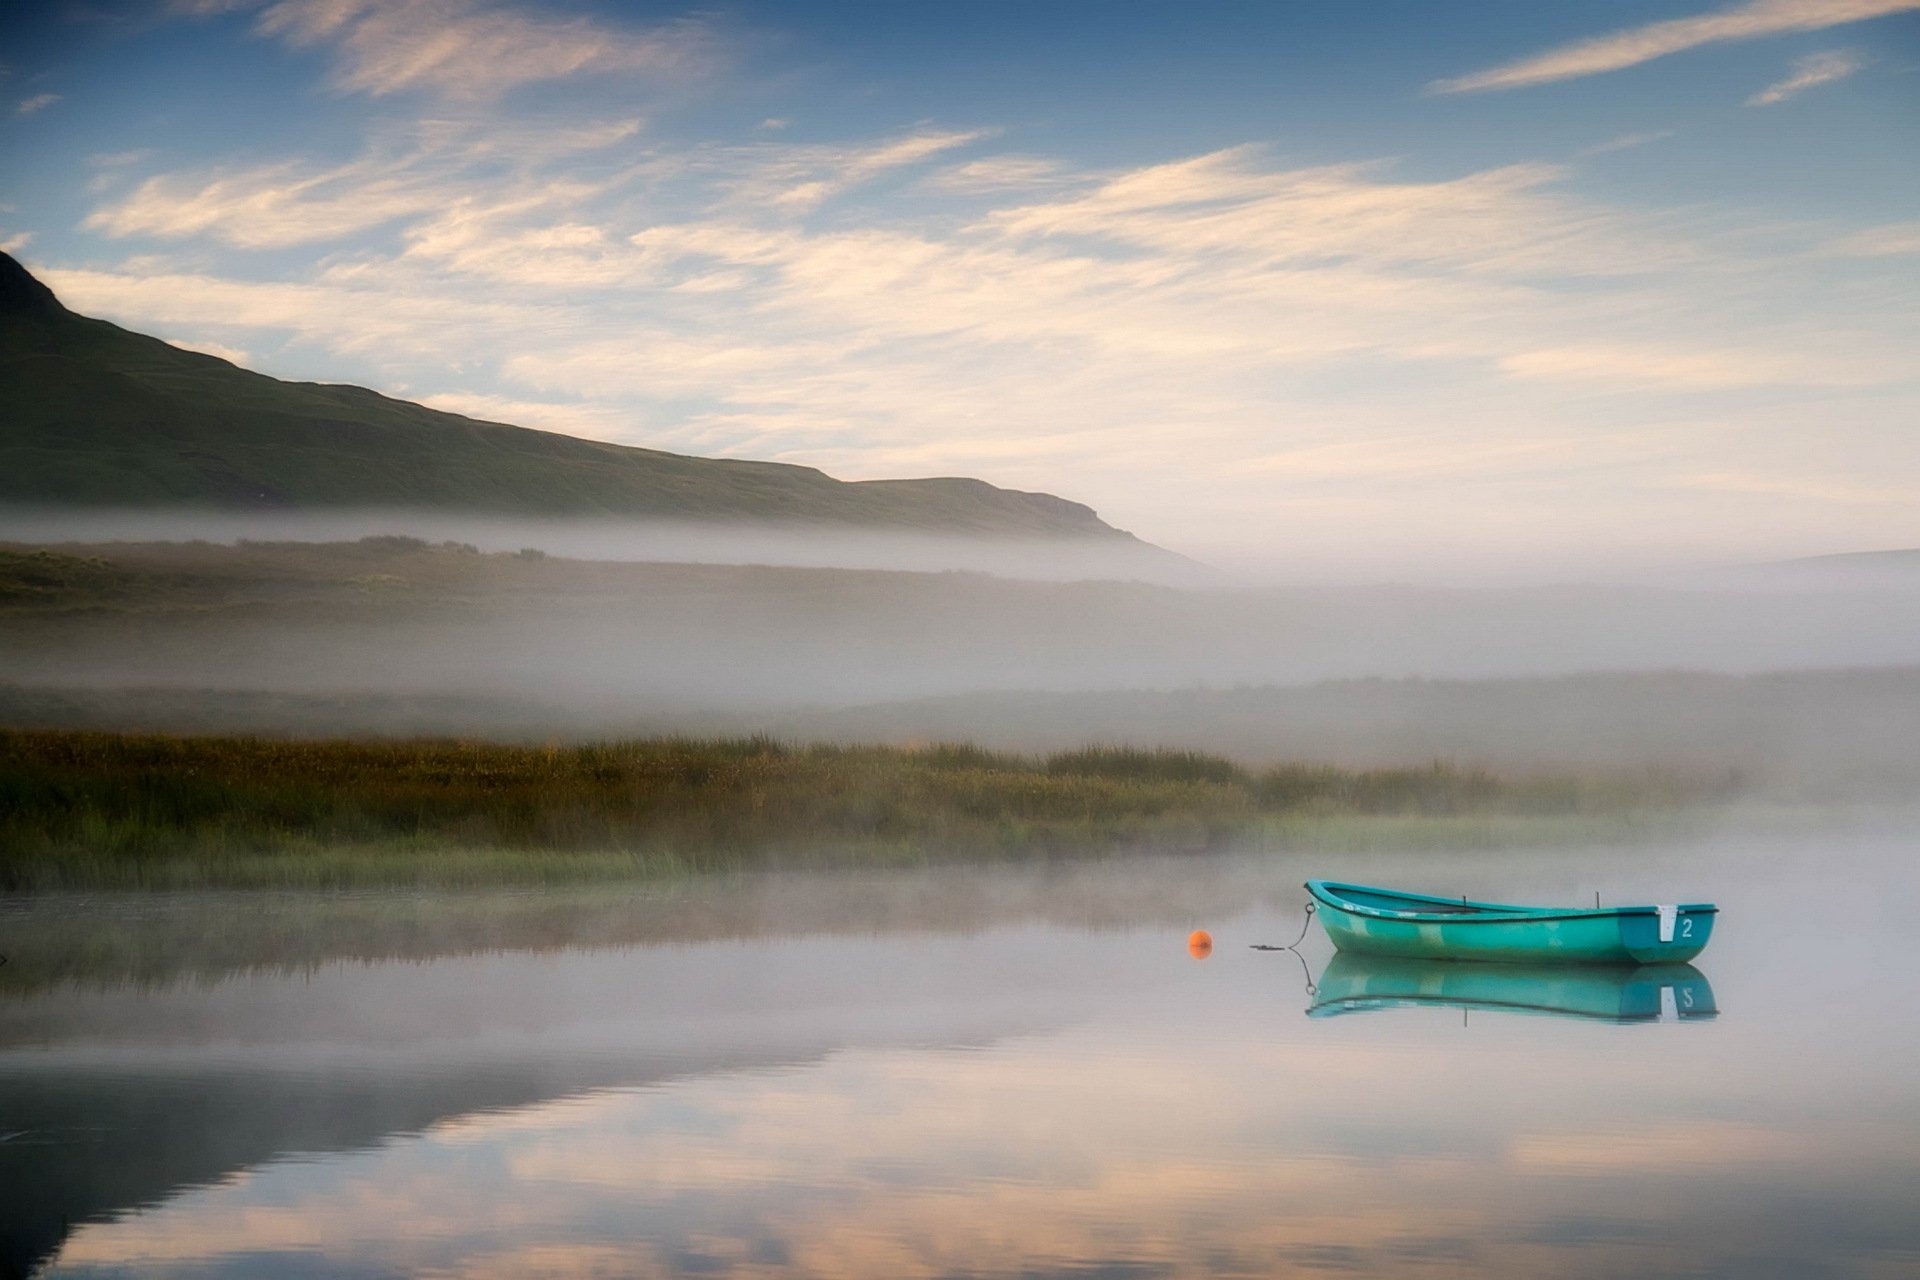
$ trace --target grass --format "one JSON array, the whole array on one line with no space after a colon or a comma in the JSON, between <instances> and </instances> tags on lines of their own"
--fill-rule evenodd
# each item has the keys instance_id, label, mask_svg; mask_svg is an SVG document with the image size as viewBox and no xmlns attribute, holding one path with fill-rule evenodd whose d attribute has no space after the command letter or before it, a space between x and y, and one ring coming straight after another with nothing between
<instances>
[{"instance_id":1,"label":"grass","mask_svg":"<svg viewBox=\"0 0 1920 1280\"><path fill-rule=\"evenodd\" d=\"M1253 771L1205 753L1094 747L1039 758L958 745L913 749L786 744L763 738L725 740L653 739L563 747L464 741L275 740L238 737L171 737L59 731L0 731L0 890L521 884L643 879L760 868L1074 857L1132 850L1186 851L1320 839L1346 848L1392 840L1455 845L1540 839L1554 829L1593 833L1629 814L1664 813L1719 796L1714 785L1669 775L1505 778L1450 766L1364 771L1298 766Z\"/></svg>"}]
</instances>

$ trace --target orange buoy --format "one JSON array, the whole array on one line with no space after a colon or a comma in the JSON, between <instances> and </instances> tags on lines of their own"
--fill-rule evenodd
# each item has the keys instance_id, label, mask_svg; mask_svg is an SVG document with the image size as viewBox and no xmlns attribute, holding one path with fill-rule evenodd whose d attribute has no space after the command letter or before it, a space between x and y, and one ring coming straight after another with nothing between
<instances>
[{"instance_id":1,"label":"orange buoy","mask_svg":"<svg viewBox=\"0 0 1920 1280\"><path fill-rule=\"evenodd\" d=\"M1204 930L1196 930L1190 934L1188 941L1188 949L1191 956L1197 959L1205 959L1210 955L1213 945L1213 941L1210 934Z\"/></svg>"}]
</instances>

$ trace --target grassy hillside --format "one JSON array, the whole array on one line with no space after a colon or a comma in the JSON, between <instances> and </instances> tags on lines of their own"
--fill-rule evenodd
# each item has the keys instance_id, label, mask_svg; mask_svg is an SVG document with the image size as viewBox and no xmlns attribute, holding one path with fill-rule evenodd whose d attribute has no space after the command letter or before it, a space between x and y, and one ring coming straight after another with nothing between
<instances>
[{"instance_id":1,"label":"grassy hillside","mask_svg":"<svg viewBox=\"0 0 1920 1280\"><path fill-rule=\"evenodd\" d=\"M469 512L777 522L1030 536L1128 537L1100 521L1090 508L1046 494L1018 492L963 478L842 482L811 468L763 462L703 459L467 419L351 386L281 381L71 312L11 257L0 255L0 502L233 509L400 508Z\"/></svg>"}]
</instances>

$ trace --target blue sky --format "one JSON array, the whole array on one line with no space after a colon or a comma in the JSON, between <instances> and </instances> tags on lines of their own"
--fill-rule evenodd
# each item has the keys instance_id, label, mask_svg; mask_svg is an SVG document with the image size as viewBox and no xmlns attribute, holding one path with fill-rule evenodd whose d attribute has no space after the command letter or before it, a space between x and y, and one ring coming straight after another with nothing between
<instances>
[{"instance_id":1,"label":"blue sky","mask_svg":"<svg viewBox=\"0 0 1920 1280\"><path fill-rule=\"evenodd\" d=\"M1538 573L1808 554L1920 544L1920 0L1209 4L736 4L717 7L435 0L196 0L101 3L10 7L0 32L0 240L81 309L284 376L355 382L466 413L679 451L804 462L850 478L955 473L1077 497L1149 539L1205 556L1300 574Z\"/></svg>"}]
</instances>

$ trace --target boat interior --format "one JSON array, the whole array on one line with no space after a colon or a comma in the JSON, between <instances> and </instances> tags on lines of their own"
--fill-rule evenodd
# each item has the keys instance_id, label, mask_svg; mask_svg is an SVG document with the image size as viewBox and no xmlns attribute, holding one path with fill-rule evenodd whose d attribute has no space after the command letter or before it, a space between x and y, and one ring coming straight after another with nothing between
<instances>
[{"instance_id":1,"label":"boat interior","mask_svg":"<svg viewBox=\"0 0 1920 1280\"><path fill-rule=\"evenodd\" d=\"M1473 915L1491 912L1512 912L1526 909L1495 904L1455 901L1421 895L1396 893L1352 885L1326 883L1321 886L1332 897L1368 908L1386 911L1417 911L1423 914L1440 915Z\"/></svg>"}]
</instances>

